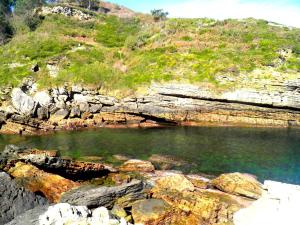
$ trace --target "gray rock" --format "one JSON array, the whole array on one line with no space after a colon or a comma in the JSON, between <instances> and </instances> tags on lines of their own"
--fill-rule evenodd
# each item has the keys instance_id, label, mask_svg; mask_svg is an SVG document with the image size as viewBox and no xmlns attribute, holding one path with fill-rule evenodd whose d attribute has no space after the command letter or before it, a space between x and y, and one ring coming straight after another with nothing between
<instances>
[{"instance_id":1,"label":"gray rock","mask_svg":"<svg viewBox=\"0 0 300 225\"><path fill-rule=\"evenodd\" d=\"M68 111L70 110L65 109L61 109L59 110L56 112L55 112L53 116L57 117L58 118L64 119L68 118L70 112Z\"/></svg>"},{"instance_id":2,"label":"gray rock","mask_svg":"<svg viewBox=\"0 0 300 225\"><path fill-rule=\"evenodd\" d=\"M48 205L48 201L44 198L33 193L25 190L24 188L18 187L14 180L13 181L7 173L1 172L0 175L0 224L4 224L12 220L12 219L28 210L32 209L37 206Z\"/></svg>"},{"instance_id":3,"label":"gray rock","mask_svg":"<svg viewBox=\"0 0 300 225\"><path fill-rule=\"evenodd\" d=\"M80 118L81 114L81 112L79 108L79 107L76 106L72 108L70 114L70 118Z\"/></svg>"},{"instance_id":4,"label":"gray rock","mask_svg":"<svg viewBox=\"0 0 300 225\"><path fill-rule=\"evenodd\" d=\"M91 104L89 111L89 112L94 113L99 113L101 111L102 105L103 104Z\"/></svg>"},{"instance_id":5,"label":"gray rock","mask_svg":"<svg viewBox=\"0 0 300 225\"><path fill-rule=\"evenodd\" d=\"M61 202L68 203L74 205L84 205L90 208L95 208L101 206L108 207L112 207L117 199L124 196L135 193L142 193L144 189L144 185L142 181L135 180L129 183L120 186L112 187L101 187L87 186L83 186L77 189L70 191L62 195Z\"/></svg>"},{"instance_id":6,"label":"gray rock","mask_svg":"<svg viewBox=\"0 0 300 225\"><path fill-rule=\"evenodd\" d=\"M12 97L12 103L14 107L20 114L29 115L33 115L35 111L37 103L33 100L33 98L24 93L20 88L16 88L14 89L13 89L11 97Z\"/></svg>"},{"instance_id":7,"label":"gray rock","mask_svg":"<svg viewBox=\"0 0 300 225\"><path fill-rule=\"evenodd\" d=\"M44 107L41 107L37 109L37 115L38 119L43 120L48 119L49 117L49 112L48 108Z\"/></svg>"},{"instance_id":8,"label":"gray rock","mask_svg":"<svg viewBox=\"0 0 300 225\"><path fill-rule=\"evenodd\" d=\"M82 102L79 104L79 108L81 112L89 112L90 108L88 103L86 102Z\"/></svg>"}]
</instances>

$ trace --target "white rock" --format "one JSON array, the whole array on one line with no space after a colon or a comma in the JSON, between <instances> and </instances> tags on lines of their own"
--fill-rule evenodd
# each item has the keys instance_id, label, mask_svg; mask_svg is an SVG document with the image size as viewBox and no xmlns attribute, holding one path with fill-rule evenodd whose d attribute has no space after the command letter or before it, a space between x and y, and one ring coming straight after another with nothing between
<instances>
[{"instance_id":1,"label":"white rock","mask_svg":"<svg viewBox=\"0 0 300 225\"><path fill-rule=\"evenodd\" d=\"M39 224L42 225L63 225L67 223L71 224L82 219L83 218L87 218L89 214L90 216L90 211L87 207L83 206L72 206L66 203L63 203L52 206L50 206L47 211L42 215L39 218Z\"/></svg>"},{"instance_id":2,"label":"white rock","mask_svg":"<svg viewBox=\"0 0 300 225\"><path fill-rule=\"evenodd\" d=\"M265 181L264 186L268 189L267 193L263 194L262 198L256 201L249 207L241 210L234 214L234 224L237 225L287 225L299 225L299 217L298 215L300 207L300 186L287 184L271 181Z\"/></svg>"},{"instance_id":3,"label":"white rock","mask_svg":"<svg viewBox=\"0 0 300 225\"><path fill-rule=\"evenodd\" d=\"M20 88L14 88L11 95L12 99L12 103L14 107L20 114L29 115L34 113L36 107L36 103L33 98L24 93Z\"/></svg>"},{"instance_id":4,"label":"white rock","mask_svg":"<svg viewBox=\"0 0 300 225\"><path fill-rule=\"evenodd\" d=\"M51 98L47 92L45 91L40 91L42 92L37 92L34 97L33 99L37 102L42 106L46 107L50 105L51 103Z\"/></svg>"}]
</instances>

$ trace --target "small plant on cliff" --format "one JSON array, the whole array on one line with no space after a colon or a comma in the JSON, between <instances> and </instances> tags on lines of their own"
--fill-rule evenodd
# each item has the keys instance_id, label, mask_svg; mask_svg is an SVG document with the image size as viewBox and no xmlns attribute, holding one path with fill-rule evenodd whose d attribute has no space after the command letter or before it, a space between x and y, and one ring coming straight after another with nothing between
<instances>
[{"instance_id":1,"label":"small plant on cliff","mask_svg":"<svg viewBox=\"0 0 300 225\"><path fill-rule=\"evenodd\" d=\"M164 12L163 9L155 9L151 11L151 13L153 17L154 21L157 21L155 22L166 20L166 19L169 14L168 12Z\"/></svg>"}]
</instances>

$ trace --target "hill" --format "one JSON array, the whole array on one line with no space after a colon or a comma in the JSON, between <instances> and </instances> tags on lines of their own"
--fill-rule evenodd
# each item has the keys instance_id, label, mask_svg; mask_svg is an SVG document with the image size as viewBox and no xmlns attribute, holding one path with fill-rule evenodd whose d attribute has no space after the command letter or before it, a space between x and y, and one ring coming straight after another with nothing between
<instances>
[{"instance_id":1,"label":"hill","mask_svg":"<svg viewBox=\"0 0 300 225\"><path fill-rule=\"evenodd\" d=\"M0 86L16 86L26 77L30 76L37 80L40 88L72 83L97 86L109 91L119 90L120 93L127 93L131 90L136 90L140 87L148 86L152 81L183 81L187 83L208 83L217 88L229 88L236 85L240 85L244 79L268 79L272 81L274 73L279 72L286 78L295 76L300 70L300 29L290 28L262 20L251 19L218 21L211 19L168 19L164 21L155 22L150 15L137 14L125 8L106 3L98 12L90 11L75 6L65 5L51 5L50 8L37 9L36 13L43 15L43 19L35 31L31 31L15 18L14 25L17 33L10 42L0 47Z\"/></svg>"}]
</instances>

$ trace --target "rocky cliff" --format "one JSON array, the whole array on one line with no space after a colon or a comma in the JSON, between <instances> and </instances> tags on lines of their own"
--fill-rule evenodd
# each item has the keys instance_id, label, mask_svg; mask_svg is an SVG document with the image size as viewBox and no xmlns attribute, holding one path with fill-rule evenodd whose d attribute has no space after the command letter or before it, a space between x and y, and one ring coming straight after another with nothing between
<instances>
[{"instance_id":1,"label":"rocky cliff","mask_svg":"<svg viewBox=\"0 0 300 225\"><path fill-rule=\"evenodd\" d=\"M15 88L10 91L10 96L6 98L0 110L1 133L21 133L26 134L59 129L75 129L85 127L119 126L138 127L166 125L220 125L275 126L284 127L300 125L300 95L299 90L300 82L297 78L293 80L285 80L275 83L261 82L254 88L244 85L239 88L220 90L203 84L197 85L175 83L153 84L149 87L146 94L138 94L125 98L118 98L101 94L101 90L79 86L52 88L42 91L37 91L34 81L26 80L19 88Z\"/></svg>"}]
</instances>

